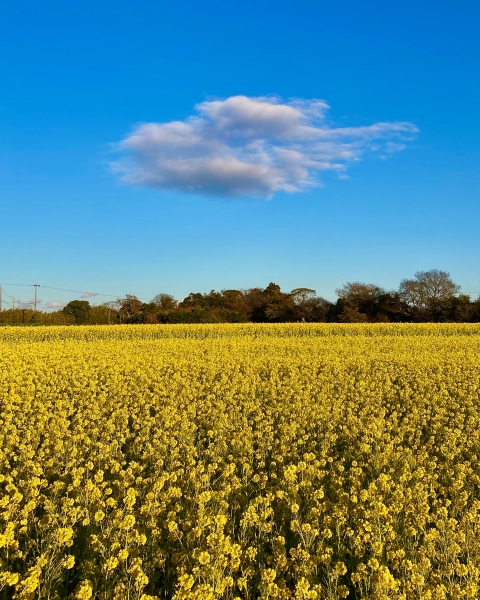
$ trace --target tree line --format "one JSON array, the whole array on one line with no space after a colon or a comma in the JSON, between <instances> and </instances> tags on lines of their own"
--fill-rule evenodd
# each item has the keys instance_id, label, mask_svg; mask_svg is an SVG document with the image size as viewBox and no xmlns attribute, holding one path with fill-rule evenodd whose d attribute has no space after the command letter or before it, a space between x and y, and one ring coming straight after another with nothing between
<instances>
[{"instance_id":1,"label":"tree line","mask_svg":"<svg viewBox=\"0 0 480 600\"><path fill-rule=\"evenodd\" d=\"M410 279L403 279L397 290L388 291L377 285L369 283L348 282L336 290L337 301L331 302L317 295L314 289L301 287L288 292L283 292L278 284L270 283L264 288L253 288L245 290L228 289L217 292L213 290L208 293L191 293L180 302L168 293L159 293L149 302L143 302L133 294L101 305L91 306L87 300L72 300L60 311L50 313L28 310L12 309L0 312L0 323L49 324L171 324L179 323L307 322L337 322L341 323L382 322L480 322L480 297L474 301L468 295L460 293L460 286L454 283L447 272L435 269L428 271L419 271Z\"/></svg>"}]
</instances>

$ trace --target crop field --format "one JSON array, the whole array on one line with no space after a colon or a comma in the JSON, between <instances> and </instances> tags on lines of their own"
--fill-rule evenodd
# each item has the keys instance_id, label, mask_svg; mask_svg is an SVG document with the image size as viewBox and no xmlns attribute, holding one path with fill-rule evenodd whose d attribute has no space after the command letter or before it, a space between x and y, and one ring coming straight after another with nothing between
<instances>
[{"instance_id":1,"label":"crop field","mask_svg":"<svg viewBox=\"0 0 480 600\"><path fill-rule=\"evenodd\" d=\"M248 324L244 325L127 326L0 328L0 599L198 600L309 599L439 599L480 598L480 325L409 325Z\"/></svg>"}]
</instances>

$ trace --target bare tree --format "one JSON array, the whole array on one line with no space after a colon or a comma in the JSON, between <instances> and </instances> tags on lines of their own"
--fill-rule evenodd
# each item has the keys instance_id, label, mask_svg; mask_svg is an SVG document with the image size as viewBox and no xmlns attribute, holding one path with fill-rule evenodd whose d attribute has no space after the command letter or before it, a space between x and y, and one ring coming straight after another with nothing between
<instances>
[{"instance_id":1,"label":"bare tree","mask_svg":"<svg viewBox=\"0 0 480 600\"><path fill-rule=\"evenodd\" d=\"M140 300L134 295L127 294L125 298L121 298L117 299L119 306L119 313L121 322L125 322L129 319L136 313L140 311L143 305L142 301Z\"/></svg>"},{"instance_id":2,"label":"bare tree","mask_svg":"<svg viewBox=\"0 0 480 600\"><path fill-rule=\"evenodd\" d=\"M410 310L413 316L433 319L438 318L445 304L458 294L460 287L452 281L449 273L441 270L433 269L428 271L420 271L415 274L414 279L403 279L400 284L399 289L399 294L402 299Z\"/></svg>"},{"instance_id":3,"label":"bare tree","mask_svg":"<svg viewBox=\"0 0 480 600\"><path fill-rule=\"evenodd\" d=\"M121 301L119 300L115 300L111 301L107 301L101 305L103 306L110 309L110 310L118 312L120 310L121 306Z\"/></svg>"},{"instance_id":4,"label":"bare tree","mask_svg":"<svg viewBox=\"0 0 480 600\"><path fill-rule=\"evenodd\" d=\"M375 300L382 291L380 287L374 284L368 284L357 282L348 282L341 287L335 290L336 295L345 301L345 303L354 306L361 302L368 300Z\"/></svg>"}]
</instances>

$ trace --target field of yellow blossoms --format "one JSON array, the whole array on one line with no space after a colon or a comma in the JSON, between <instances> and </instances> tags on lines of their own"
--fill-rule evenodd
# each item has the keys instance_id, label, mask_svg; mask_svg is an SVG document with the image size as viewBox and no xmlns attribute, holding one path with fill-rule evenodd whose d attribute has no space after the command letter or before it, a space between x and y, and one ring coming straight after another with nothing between
<instances>
[{"instance_id":1,"label":"field of yellow blossoms","mask_svg":"<svg viewBox=\"0 0 480 600\"><path fill-rule=\"evenodd\" d=\"M480 598L480 325L368 325L234 325L50 327L0 328L0 599L150 600L279 599L435 599Z\"/></svg>"}]
</instances>

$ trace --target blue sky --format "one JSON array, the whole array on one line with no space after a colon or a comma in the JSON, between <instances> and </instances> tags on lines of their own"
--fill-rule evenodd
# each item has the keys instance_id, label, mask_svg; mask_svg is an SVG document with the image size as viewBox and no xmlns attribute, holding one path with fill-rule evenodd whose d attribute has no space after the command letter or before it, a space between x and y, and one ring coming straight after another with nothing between
<instances>
[{"instance_id":1,"label":"blue sky","mask_svg":"<svg viewBox=\"0 0 480 600\"><path fill-rule=\"evenodd\" d=\"M478 26L480 6L475 0L426 2L410 1L244 1L240 3L177 1L28 2L4 2L0 29L0 279L5 292L27 302L32 298L32 287L11 287L7 283L31 284L114 295L130 293L147 299L162 291L181 298L191 291L262 286L274 281L286 290L305 285L334 300L334 289L349 280L376 283L390 289L416 271L436 268L449 271L465 293L480 294L479 175L480 103ZM44 305L78 298L80 294L44 289L39 294Z\"/></svg>"}]
</instances>

